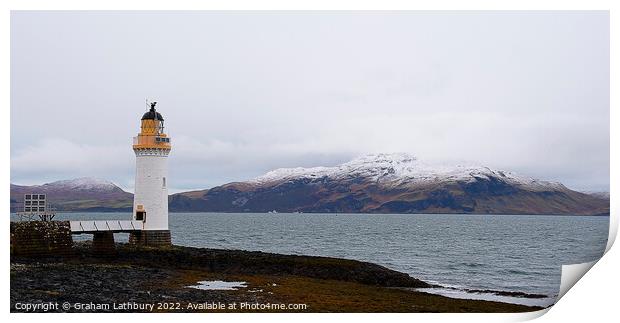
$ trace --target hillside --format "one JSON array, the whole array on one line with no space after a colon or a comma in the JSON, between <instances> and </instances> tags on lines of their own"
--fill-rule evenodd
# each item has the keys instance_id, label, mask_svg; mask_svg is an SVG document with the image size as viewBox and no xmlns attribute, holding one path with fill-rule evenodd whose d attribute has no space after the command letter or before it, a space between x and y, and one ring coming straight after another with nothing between
<instances>
[{"instance_id":1,"label":"hillside","mask_svg":"<svg viewBox=\"0 0 620 323\"><path fill-rule=\"evenodd\" d=\"M89 178L78 178L78 179L58 181L41 185L26 186L10 184L10 199L12 212L18 207L23 199L24 194L32 193L47 194L47 198L50 204L59 211L131 211L133 200L133 194L126 192L111 182L99 179Z\"/></svg>"}]
</instances>

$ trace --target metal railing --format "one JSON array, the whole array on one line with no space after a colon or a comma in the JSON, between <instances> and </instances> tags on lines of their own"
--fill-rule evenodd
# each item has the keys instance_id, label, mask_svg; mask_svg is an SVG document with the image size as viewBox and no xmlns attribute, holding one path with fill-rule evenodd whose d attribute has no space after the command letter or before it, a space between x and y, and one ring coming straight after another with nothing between
<instances>
[{"instance_id":1,"label":"metal railing","mask_svg":"<svg viewBox=\"0 0 620 323\"><path fill-rule=\"evenodd\" d=\"M170 137L152 136L137 136L133 137L133 145L160 145L165 146L170 145Z\"/></svg>"},{"instance_id":2,"label":"metal railing","mask_svg":"<svg viewBox=\"0 0 620 323\"><path fill-rule=\"evenodd\" d=\"M106 232L124 232L137 231L142 230L143 226L142 221L130 220L86 220L82 221L70 221L70 228L72 233L83 233Z\"/></svg>"}]
</instances>

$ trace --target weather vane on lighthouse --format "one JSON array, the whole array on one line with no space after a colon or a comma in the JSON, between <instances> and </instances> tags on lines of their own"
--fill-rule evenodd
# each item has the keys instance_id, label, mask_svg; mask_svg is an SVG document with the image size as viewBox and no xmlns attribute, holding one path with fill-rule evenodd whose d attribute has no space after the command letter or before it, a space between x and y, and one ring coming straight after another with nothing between
<instances>
[{"instance_id":1,"label":"weather vane on lighthouse","mask_svg":"<svg viewBox=\"0 0 620 323\"><path fill-rule=\"evenodd\" d=\"M164 132L164 118L155 108L157 102L150 102L150 109L142 116L140 133L133 139L133 147L136 157L136 167L135 188L133 208L133 219L142 222L142 230L130 234L130 242L138 244L155 246L170 245L171 240L168 222L167 158L171 150L170 138Z\"/></svg>"}]
</instances>

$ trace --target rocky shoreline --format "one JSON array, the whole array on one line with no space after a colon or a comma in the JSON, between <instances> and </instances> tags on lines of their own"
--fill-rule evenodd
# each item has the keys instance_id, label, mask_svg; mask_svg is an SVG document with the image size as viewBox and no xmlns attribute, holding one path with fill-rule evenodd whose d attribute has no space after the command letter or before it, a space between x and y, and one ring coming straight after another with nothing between
<instances>
[{"instance_id":1,"label":"rocky shoreline","mask_svg":"<svg viewBox=\"0 0 620 323\"><path fill-rule=\"evenodd\" d=\"M220 311L243 312L456 312L523 312L540 310L536 307L486 301L455 299L412 290L434 286L408 275L371 263L335 258L286 255L235 250L224 250L173 246L169 248L156 248L138 247L126 244L117 244L116 255L103 258L94 256L89 243L75 243L72 257L52 258L11 257L10 298L12 312L209 312ZM245 287L231 290L204 290L189 287L200 281L237 281L245 283Z\"/></svg>"}]
</instances>

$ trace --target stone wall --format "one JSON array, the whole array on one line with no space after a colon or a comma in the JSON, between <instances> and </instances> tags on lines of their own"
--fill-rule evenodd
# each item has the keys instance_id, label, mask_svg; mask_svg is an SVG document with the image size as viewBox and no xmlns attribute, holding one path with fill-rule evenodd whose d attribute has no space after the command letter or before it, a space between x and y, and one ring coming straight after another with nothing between
<instances>
[{"instance_id":1,"label":"stone wall","mask_svg":"<svg viewBox=\"0 0 620 323\"><path fill-rule=\"evenodd\" d=\"M103 257L107 257L116 255L116 252L114 238L114 234L111 232L98 232L93 234L92 252L96 256Z\"/></svg>"},{"instance_id":2,"label":"stone wall","mask_svg":"<svg viewBox=\"0 0 620 323\"><path fill-rule=\"evenodd\" d=\"M146 230L144 231L134 232L130 233L129 239L129 243L135 245L155 247L162 247L171 246L171 235L169 230Z\"/></svg>"},{"instance_id":3,"label":"stone wall","mask_svg":"<svg viewBox=\"0 0 620 323\"><path fill-rule=\"evenodd\" d=\"M72 249L73 242L69 222L67 221L26 221L22 222L10 222L10 245L11 255L18 256L69 256L73 254Z\"/></svg>"},{"instance_id":4,"label":"stone wall","mask_svg":"<svg viewBox=\"0 0 620 323\"><path fill-rule=\"evenodd\" d=\"M12 256L40 257L43 256L70 256L74 254L73 247L72 233L70 229L69 221L26 221L22 222L10 222L10 251ZM166 247L171 246L171 235L169 230L151 230L147 231L139 231L130 233L129 243L135 245L153 247ZM113 232L98 232L93 233L92 252L94 256L98 256L107 257L116 255L114 236Z\"/></svg>"}]
</instances>

